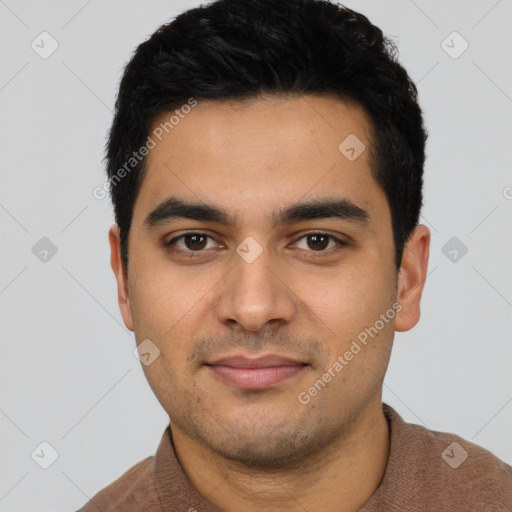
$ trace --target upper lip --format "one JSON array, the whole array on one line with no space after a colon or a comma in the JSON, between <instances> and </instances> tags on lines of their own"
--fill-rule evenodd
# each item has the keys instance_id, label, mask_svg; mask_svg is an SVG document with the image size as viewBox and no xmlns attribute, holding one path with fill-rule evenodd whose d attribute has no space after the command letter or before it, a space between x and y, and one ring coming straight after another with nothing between
<instances>
[{"instance_id":1,"label":"upper lip","mask_svg":"<svg viewBox=\"0 0 512 512\"><path fill-rule=\"evenodd\" d=\"M307 363L287 357L273 354L257 357L249 357L245 355L229 356L214 360L205 364L209 365L226 366L237 368L262 368L282 366L289 366L306 365Z\"/></svg>"}]
</instances>

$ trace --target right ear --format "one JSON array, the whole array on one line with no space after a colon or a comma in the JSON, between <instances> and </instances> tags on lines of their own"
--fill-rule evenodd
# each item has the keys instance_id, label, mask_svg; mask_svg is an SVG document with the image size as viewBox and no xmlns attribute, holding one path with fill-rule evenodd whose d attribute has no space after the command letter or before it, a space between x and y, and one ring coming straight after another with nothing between
<instances>
[{"instance_id":1,"label":"right ear","mask_svg":"<svg viewBox=\"0 0 512 512\"><path fill-rule=\"evenodd\" d=\"M118 292L118 302L125 326L131 331L134 331L130 300L128 290L128 277L121 255L121 242L119 226L113 225L109 231L109 240L111 252L111 266L117 282Z\"/></svg>"}]
</instances>

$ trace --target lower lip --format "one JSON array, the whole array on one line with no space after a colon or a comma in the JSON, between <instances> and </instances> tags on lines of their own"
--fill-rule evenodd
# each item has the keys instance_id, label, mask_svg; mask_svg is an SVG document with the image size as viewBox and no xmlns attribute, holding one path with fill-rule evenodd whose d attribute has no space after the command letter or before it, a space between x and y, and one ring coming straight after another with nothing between
<instances>
[{"instance_id":1,"label":"lower lip","mask_svg":"<svg viewBox=\"0 0 512 512\"><path fill-rule=\"evenodd\" d=\"M257 368L237 368L219 365L207 365L220 379L241 389L250 390L256 390L269 388L278 384L296 375L305 369L307 365L297 365Z\"/></svg>"}]
</instances>

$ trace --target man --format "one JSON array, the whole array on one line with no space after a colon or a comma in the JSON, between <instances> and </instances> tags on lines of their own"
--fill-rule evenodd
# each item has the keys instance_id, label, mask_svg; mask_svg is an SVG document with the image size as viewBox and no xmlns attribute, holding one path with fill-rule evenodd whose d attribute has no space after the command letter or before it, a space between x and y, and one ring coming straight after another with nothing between
<instances>
[{"instance_id":1,"label":"man","mask_svg":"<svg viewBox=\"0 0 512 512\"><path fill-rule=\"evenodd\" d=\"M93 498L82 511L326 511L512 511L512 468L487 451L452 434L436 432L406 422L380 398L395 331L408 331L418 322L429 253L430 231L418 222L422 199L422 179L426 136L414 85L395 58L393 45L363 15L322 0L222 0L186 12L141 44L124 70L107 152L108 172L117 225L110 228L111 262L118 284L118 299L125 325L135 333L147 380L171 420L154 457L146 458Z\"/></svg>"}]
</instances>

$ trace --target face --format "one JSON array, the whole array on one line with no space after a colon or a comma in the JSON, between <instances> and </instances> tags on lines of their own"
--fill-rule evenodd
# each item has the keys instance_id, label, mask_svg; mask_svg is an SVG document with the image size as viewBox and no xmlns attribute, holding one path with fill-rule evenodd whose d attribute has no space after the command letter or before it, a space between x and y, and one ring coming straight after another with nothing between
<instances>
[{"instance_id":1,"label":"face","mask_svg":"<svg viewBox=\"0 0 512 512\"><path fill-rule=\"evenodd\" d=\"M428 253L428 239L423 231L419 250L412 241L399 273L395 269L390 209L385 194L373 178L369 167L370 123L361 108L332 98L306 96L296 99L272 97L244 102L201 102L151 149L147 158L147 172L135 204L129 242L129 272L126 280L119 257L119 236L116 227L111 229L112 265L118 279L120 306L126 326L135 332L137 343L145 342L158 357L143 368L154 393L170 417L172 428L222 457L248 465L270 468L294 463L329 446L371 403L380 408L381 389L395 330L406 330L417 322L419 297ZM169 119L169 113L154 119L154 128ZM363 145L354 145L354 135Z\"/></svg>"}]
</instances>

